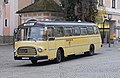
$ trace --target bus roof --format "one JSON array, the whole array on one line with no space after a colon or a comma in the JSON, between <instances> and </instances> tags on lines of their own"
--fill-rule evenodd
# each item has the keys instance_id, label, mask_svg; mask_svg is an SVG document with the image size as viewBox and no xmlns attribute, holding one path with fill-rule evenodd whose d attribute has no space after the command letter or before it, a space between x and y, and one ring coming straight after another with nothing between
<instances>
[{"instance_id":1,"label":"bus roof","mask_svg":"<svg viewBox=\"0 0 120 78\"><path fill-rule=\"evenodd\" d=\"M37 22L37 24L44 24L49 26L50 25L60 26L61 25L67 25L71 26L76 25L89 25L87 26L92 25L98 25L94 23L82 22Z\"/></svg>"},{"instance_id":2,"label":"bus roof","mask_svg":"<svg viewBox=\"0 0 120 78\"><path fill-rule=\"evenodd\" d=\"M39 21L41 22L35 21L30 21L25 23L21 25L20 26L20 27L23 26L21 27L26 26L79 26L77 25L82 26L96 26L98 25L94 23L84 22L63 22L59 21L61 22L55 21L41 21L43 22Z\"/></svg>"}]
</instances>

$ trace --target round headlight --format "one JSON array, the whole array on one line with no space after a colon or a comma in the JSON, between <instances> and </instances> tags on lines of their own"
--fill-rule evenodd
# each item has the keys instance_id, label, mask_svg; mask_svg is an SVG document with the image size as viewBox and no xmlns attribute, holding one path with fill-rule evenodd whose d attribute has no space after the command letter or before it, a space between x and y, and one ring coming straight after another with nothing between
<instances>
[{"instance_id":1,"label":"round headlight","mask_svg":"<svg viewBox=\"0 0 120 78\"><path fill-rule=\"evenodd\" d=\"M38 52L42 52L42 49L40 48L38 48Z\"/></svg>"}]
</instances>

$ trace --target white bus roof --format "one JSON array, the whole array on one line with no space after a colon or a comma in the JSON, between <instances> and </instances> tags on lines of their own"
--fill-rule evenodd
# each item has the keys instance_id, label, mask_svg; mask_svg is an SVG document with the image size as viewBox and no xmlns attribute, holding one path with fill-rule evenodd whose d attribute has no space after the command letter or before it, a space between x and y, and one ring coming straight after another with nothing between
<instances>
[{"instance_id":1,"label":"white bus roof","mask_svg":"<svg viewBox=\"0 0 120 78\"><path fill-rule=\"evenodd\" d=\"M82 22L37 22L37 24L43 24L47 26L50 26L48 25L53 26L51 25L59 26L63 25L64 26L69 25L67 26L72 26L76 25L79 26L77 25L84 26L96 26L98 25L94 23Z\"/></svg>"},{"instance_id":2,"label":"white bus roof","mask_svg":"<svg viewBox=\"0 0 120 78\"><path fill-rule=\"evenodd\" d=\"M28 22L27 22L19 26L19 27L28 26L96 26L98 25L94 23L84 22L64 22L50 21L41 22L35 21L30 21Z\"/></svg>"}]
</instances>

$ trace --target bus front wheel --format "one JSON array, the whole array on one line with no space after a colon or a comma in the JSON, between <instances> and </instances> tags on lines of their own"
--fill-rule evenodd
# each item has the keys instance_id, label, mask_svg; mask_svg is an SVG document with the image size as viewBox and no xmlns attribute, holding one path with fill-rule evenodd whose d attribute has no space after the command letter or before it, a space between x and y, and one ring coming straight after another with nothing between
<instances>
[{"instance_id":1,"label":"bus front wheel","mask_svg":"<svg viewBox=\"0 0 120 78\"><path fill-rule=\"evenodd\" d=\"M55 61L58 63L60 63L62 60L62 54L60 49L58 49L57 52Z\"/></svg>"}]
</instances>

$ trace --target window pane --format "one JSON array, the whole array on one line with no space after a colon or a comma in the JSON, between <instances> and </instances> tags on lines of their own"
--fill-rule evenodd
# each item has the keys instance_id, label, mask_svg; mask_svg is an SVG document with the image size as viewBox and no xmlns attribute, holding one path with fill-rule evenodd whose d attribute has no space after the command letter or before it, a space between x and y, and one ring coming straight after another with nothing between
<instances>
[{"instance_id":1,"label":"window pane","mask_svg":"<svg viewBox=\"0 0 120 78\"><path fill-rule=\"evenodd\" d=\"M72 36L72 27L66 27L64 28L65 32L65 36Z\"/></svg>"},{"instance_id":2,"label":"window pane","mask_svg":"<svg viewBox=\"0 0 120 78\"><path fill-rule=\"evenodd\" d=\"M112 8L115 8L115 0L112 0Z\"/></svg>"},{"instance_id":3,"label":"window pane","mask_svg":"<svg viewBox=\"0 0 120 78\"><path fill-rule=\"evenodd\" d=\"M56 37L60 37L64 36L64 31L63 27L56 27L55 30L55 35Z\"/></svg>"},{"instance_id":4,"label":"window pane","mask_svg":"<svg viewBox=\"0 0 120 78\"><path fill-rule=\"evenodd\" d=\"M103 0L99 0L99 6L103 6Z\"/></svg>"},{"instance_id":5,"label":"window pane","mask_svg":"<svg viewBox=\"0 0 120 78\"><path fill-rule=\"evenodd\" d=\"M93 27L94 31L94 34L98 34L98 28L97 27Z\"/></svg>"},{"instance_id":6,"label":"window pane","mask_svg":"<svg viewBox=\"0 0 120 78\"><path fill-rule=\"evenodd\" d=\"M7 25L8 22L6 18L5 21L5 27L7 27L8 23Z\"/></svg>"},{"instance_id":7,"label":"window pane","mask_svg":"<svg viewBox=\"0 0 120 78\"><path fill-rule=\"evenodd\" d=\"M88 33L89 34L93 34L94 33L93 28L94 27L87 27Z\"/></svg>"},{"instance_id":8,"label":"window pane","mask_svg":"<svg viewBox=\"0 0 120 78\"><path fill-rule=\"evenodd\" d=\"M81 30L81 35L86 35L87 33L87 28L85 27L80 28Z\"/></svg>"},{"instance_id":9,"label":"window pane","mask_svg":"<svg viewBox=\"0 0 120 78\"><path fill-rule=\"evenodd\" d=\"M75 36L80 35L80 28L78 27L73 27L73 33Z\"/></svg>"}]
</instances>

